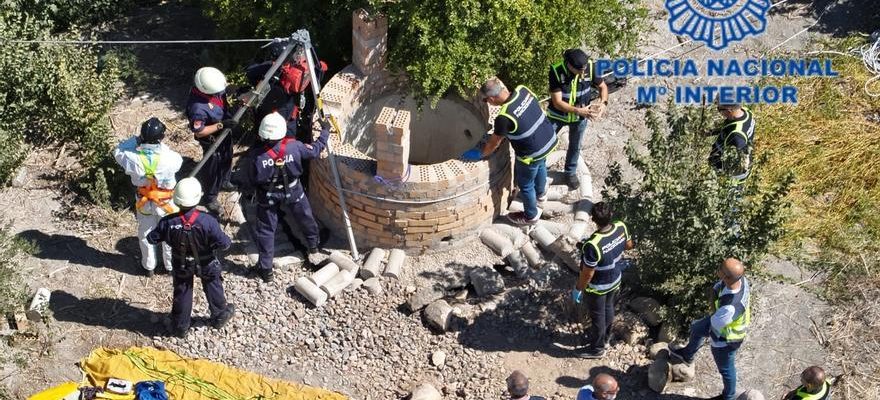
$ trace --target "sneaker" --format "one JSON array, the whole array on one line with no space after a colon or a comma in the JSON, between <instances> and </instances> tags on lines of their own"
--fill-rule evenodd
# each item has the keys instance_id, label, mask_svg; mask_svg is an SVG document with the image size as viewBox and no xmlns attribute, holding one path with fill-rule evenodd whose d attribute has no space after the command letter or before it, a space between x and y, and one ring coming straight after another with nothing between
<instances>
[{"instance_id":1,"label":"sneaker","mask_svg":"<svg viewBox=\"0 0 880 400\"><path fill-rule=\"evenodd\" d=\"M221 190L222 190L226 192L233 192L237 190L239 188L233 183L228 181L221 184Z\"/></svg>"},{"instance_id":2,"label":"sneaker","mask_svg":"<svg viewBox=\"0 0 880 400\"><path fill-rule=\"evenodd\" d=\"M221 214L221 207L220 203L216 200L214 200L205 205L205 208L211 213L218 216Z\"/></svg>"},{"instance_id":3,"label":"sneaker","mask_svg":"<svg viewBox=\"0 0 880 400\"><path fill-rule=\"evenodd\" d=\"M155 271L153 270L145 270L145 275L147 278L151 278L155 275Z\"/></svg>"},{"instance_id":4,"label":"sneaker","mask_svg":"<svg viewBox=\"0 0 880 400\"><path fill-rule=\"evenodd\" d=\"M548 196L545 192L544 194L537 196L537 202L542 203L546 202L548 198Z\"/></svg>"},{"instance_id":5,"label":"sneaker","mask_svg":"<svg viewBox=\"0 0 880 400\"><path fill-rule=\"evenodd\" d=\"M234 316L235 312L235 308L234 304L228 304L226 309L219 315L211 321L212 328L219 329L226 325L229 320Z\"/></svg>"},{"instance_id":6,"label":"sneaker","mask_svg":"<svg viewBox=\"0 0 880 400\"><path fill-rule=\"evenodd\" d=\"M677 351L681 350L674 350L670 347L669 346L668 351L670 357L675 359L688 365L689 366L691 366L693 362L692 360L687 360L682 354Z\"/></svg>"},{"instance_id":7,"label":"sneaker","mask_svg":"<svg viewBox=\"0 0 880 400\"><path fill-rule=\"evenodd\" d=\"M258 276L261 278L264 283L268 283L272 281L274 277L274 273L272 269L258 269L257 272Z\"/></svg>"},{"instance_id":8,"label":"sneaker","mask_svg":"<svg viewBox=\"0 0 880 400\"><path fill-rule=\"evenodd\" d=\"M580 183L579 179L577 175L567 175L566 174L565 179L567 185L570 190L576 190L580 187Z\"/></svg>"},{"instance_id":9,"label":"sneaker","mask_svg":"<svg viewBox=\"0 0 880 400\"><path fill-rule=\"evenodd\" d=\"M516 225L533 225L537 223L539 219L539 216L537 216L532 219L527 218L524 212L516 212L507 214L507 219L512 223Z\"/></svg>"},{"instance_id":10,"label":"sneaker","mask_svg":"<svg viewBox=\"0 0 880 400\"><path fill-rule=\"evenodd\" d=\"M605 350L603 349L588 348L576 354L578 357L584 359L599 359L603 358L605 354Z\"/></svg>"}]
</instances>

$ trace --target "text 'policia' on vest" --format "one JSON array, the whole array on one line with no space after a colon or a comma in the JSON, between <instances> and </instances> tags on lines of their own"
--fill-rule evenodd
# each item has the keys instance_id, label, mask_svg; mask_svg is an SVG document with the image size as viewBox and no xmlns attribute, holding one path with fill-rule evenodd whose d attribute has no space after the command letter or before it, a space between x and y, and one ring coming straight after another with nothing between
<instances>
[{"instance_id":1,"label":"text 'policia' on vest","mask_svg":"<svg viewBox=\"0 0 880 400\"><path fill-rule=\"evenodd\" d=\"M510 142L515 152L517 160L527 165L534 161L543 159L556 148L558 141L553 129L540 106L537 97L525 86L520 85L516 87L510 99L501 106L498 115L510 119L513 123L513 128L506 136Z\"/></svg>"}]
</instances>

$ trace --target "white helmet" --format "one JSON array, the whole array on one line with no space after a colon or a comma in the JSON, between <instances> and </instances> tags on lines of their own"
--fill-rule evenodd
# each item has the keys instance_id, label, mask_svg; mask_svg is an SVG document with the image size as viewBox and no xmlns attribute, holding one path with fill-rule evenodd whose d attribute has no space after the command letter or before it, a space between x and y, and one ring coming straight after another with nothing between
<instances>
[{"instance_id":1,"label":"white helmet","mask_svg":"<svg viewBox=\"0 0 880 400\"><path fill-rule=\"evenodd\" d=\"M203 194L200 182L195 178L185 178L179 181L176 186L173 193L173 201L180 207L195 207L199 202Z\"/></svg>"},{"instance_id":2,"label":"white helmet","mask_svg":"<svg viewBox=\"0 0 880 400\"><path fill-rule=\"evenodd\" d=\"M284 117L283 117L278 113L276 111L265 116L260 123L259 132L259 136L264 140L279 140L285 137L287 129L287 123Z\"/></svg>"},{"instance_id":3,"label":"white helmet","mask_svg":"<svg viewBox=\"0 0 880 400\"><path fill-rule=\"evenodd\" d=\"M203 67L198 69L194 78L194 84L197 89L203 93L208 94L214 94L219 93L225 90L227 85L226 79L223 73L217 69L212 67Z\"/></svg>"}]
</instances>

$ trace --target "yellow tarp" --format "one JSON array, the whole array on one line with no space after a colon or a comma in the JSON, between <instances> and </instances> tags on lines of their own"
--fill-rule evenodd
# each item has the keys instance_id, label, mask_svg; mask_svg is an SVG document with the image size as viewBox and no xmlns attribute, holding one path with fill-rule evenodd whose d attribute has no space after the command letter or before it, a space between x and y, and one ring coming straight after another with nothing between
<instances>
[{"instance_id":1,"label":"yellow tarp","mask_svg":"<svg viewBox=\"0 0 880 400\"><path fill-rule=\"evenodd\" d=\"M346 396L325 390L263 377L257 374L243 371L210 361L186 359L171 351L152 348L133 347L125 350L117 349L95 349L81 364L87 384L103 388L109 378L125 379L134 383L149 380L159 380L165 383L170 400L345 400Z\"/></svg>"}]
</instances>

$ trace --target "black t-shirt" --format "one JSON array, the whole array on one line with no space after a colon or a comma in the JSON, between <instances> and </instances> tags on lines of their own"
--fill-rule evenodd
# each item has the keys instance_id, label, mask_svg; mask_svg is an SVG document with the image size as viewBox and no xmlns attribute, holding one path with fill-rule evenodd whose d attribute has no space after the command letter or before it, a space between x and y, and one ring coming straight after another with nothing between
<instances>
[{"instance_id":1,"label":"black t-shirt","mask_svg":"<svg viewBox=\"0 0 880 400\"><path fill-rule=\"evenodd\" d=\"M551 66L549 72L549 93L558 92L563 90L563 88L568 88L574 76L568 69L566 64L564 62L565 72L561 77L560 75L561 80L557 78L556 74ZM597 73L595 62L591 67L591 74L592 78L591 83L592 87L596 88L603 82L603 78Z\"/></svg>"},{"instance_id":2,"label":"black t-shirt","mask_svg":"<svg viewBox=\"0 0 880 400\"><path fill-rule=\"evenodd\" d=\"M501 116L497 116L494 122L494 129L493 134L501 136L505 136L511 132L514 128L514 125L510 118Z\"/></svg>"}]
</instances>

